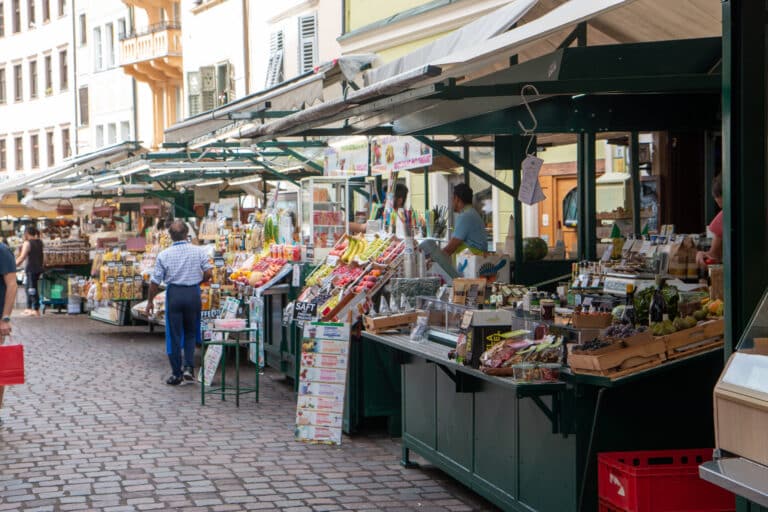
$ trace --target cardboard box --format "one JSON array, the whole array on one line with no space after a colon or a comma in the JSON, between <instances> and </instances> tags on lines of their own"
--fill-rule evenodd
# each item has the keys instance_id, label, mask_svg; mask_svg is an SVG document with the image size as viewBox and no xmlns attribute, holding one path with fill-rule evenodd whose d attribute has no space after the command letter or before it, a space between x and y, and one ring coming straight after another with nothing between
<instances>
[{"instance_id":1,"label":"cardboard box","mask_svg":"<svg viewBox=\"0 0 768 512\"><path fill-rule=\"evenodd\" d=\"M714 398L715 431L717 448L768 466L768 388L768 338L755 338L755 349L735 353L731 356L715 388Z\"/></svg>"},{"instance_id":2,"label":"cardboard box","mask_svg":"<svg viewBox=\"0 0 768 512\"><path fill-rule=\"evenodd\" d=\"M490 283L495 282L506 283L510 283L510 259L508 256L496 253L491 253L484 255L476 255L467 250L465 250L456 257L456 267L463 277L468 278L484 278Z\"/></svg>"}]
</instances>

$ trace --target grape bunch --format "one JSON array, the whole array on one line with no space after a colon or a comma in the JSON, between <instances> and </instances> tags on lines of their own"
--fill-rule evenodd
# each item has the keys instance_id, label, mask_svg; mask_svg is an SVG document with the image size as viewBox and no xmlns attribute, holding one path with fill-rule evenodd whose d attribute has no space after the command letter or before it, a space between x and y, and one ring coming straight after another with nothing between
<instances>
[{"instance_id":1,"label":"grape bunch","mask_svg":"<svg viewBox=\"0 0 768 512\"><path fill-rule=\"evenodd\" d=\"M612 344L610 341L602 340L598 338L595 338L580 345L578 345L573 347L573 350L577 352L588 352L595 351L608 346Z\"/></svg>"},{"instance_id":2,"label":"grape bunch","mask_svg":"<svg viewBox=\"0 0 768 512\"><path fill-rule=\"evenodd\" d=\"M607 328L605 335L606 337L615 338L629 338L648 329L644 326L640 326L635 328L627 324L614 324Z\"/></svg>"}]
</instances>

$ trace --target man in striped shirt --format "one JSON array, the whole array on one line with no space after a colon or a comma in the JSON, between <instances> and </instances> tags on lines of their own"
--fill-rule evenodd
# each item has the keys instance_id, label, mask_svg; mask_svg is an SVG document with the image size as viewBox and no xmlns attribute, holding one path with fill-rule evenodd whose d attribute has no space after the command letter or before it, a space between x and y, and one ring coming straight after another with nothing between
<instances>
[{"instance_id":1,"label":"man in striped shirt","mask_svg":"<svg viewBox=\"0 0 768 512\"><path fill-rule=\"evenodd\" d=\"M178 385L185 381L194 382L193 369L193 361L201 308L201 299L200 284L210 280L212 276L212 268L207 255L203 249L188 242L188 227L183 221L175 220L168 229L173 244L158 255L154 271L151 277L147 310L149 317L153 312L153 299L159 291L159 284L166 283L166 324L171 343L169 358L173 373L165 382L169 385ZM184 365L182 371L182 340L184 340Z\"/></svg>"}]
</instances>

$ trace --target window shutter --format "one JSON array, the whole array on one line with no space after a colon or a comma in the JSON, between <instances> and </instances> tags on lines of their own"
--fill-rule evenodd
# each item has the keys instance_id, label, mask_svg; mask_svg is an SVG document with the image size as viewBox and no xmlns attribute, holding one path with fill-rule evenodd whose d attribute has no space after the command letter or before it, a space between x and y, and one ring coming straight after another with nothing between
<instances>
[{"instance_id":1,"label":"window shutter","mask_svg":"<svg viewBox=\"0 0 768 512\"><path fill-rule=\"evenodd\" d=\"M201 99L201 95L200 72L188 72L187 75L189 117L194 116L202 112Z\"/></svg>"},{"instance_id":2,"label":"window shutter","mask_svg":"<svg viewBox=\"0 0 768 512\"><path fill-rule=\"evenodd\" d=\"M203 112L214 109L216 105L216 70L215 66L205 66L200 68L201 100L201 107Z\"/></svg>"},{"instance_id":3,"label":"window shutter","mask_svg":"<svg viewBox=\"0 0 768 512\"><path fill-rule=\"evenodd\" d=\"M317 17L315 13L311 15L299 17L299 68L301 73L312 71L317 64Z\"/></svg>"},{"instance_id":4,"label":"window shutter","mask_svg":"<svg viewBox=\"0 0 768 512\"><path fill-rule=\"evenodd\" d=\"M284 42L284 36L282 31L278 31L271 34L270 41L270 51L266 82L265 86L268 88L281 83L284 79L283 64Z\"/></svg>"},{"instance_id":5,"label":"window shutter","mask_svg":"<svg viewBox=\"0 0 768 512\"><path fill-rule=\"evenodd\" d=\"M233 67L231 63L227 62L217 66L217 106L224 105L234 100L234 86Z\"/></svg>"}]
</instances>

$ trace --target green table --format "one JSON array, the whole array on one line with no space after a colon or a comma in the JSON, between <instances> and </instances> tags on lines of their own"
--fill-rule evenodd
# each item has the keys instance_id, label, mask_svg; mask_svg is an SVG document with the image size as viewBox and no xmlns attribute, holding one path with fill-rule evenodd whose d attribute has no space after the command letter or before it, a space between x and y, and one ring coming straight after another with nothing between
<instances>
[{"instance_id":1,"label":"green table","mask_svg":"<svg viewBox=\"0 0 768 512\"><path fill-rule=\"evenodd\" d=\"M248 339L241 339L242 334L249 334L258 330L254 328L226 329L214 329L210 332L222 334L226 339L230 336L237 336L236 340L225 339L223 340L203 340L203 346L202 361L205 362L205 353L208 346L219 345L223 347L222 351L221 368L221 385L217 387L210 386L210 389L206 390L205 377L205 367L201 368L201 404L205 405L205 394L220 393L222 401L225 401L227 395L235 395L236 406L239 407L239 397L244 394L254 393L257 404L259 400L259 376L260 370L257 366L255 373L255 385L252 387L241 387L240 382L240 348L254 342ZM234 387L226 385L226 349L229 347L235 347L235 370L236 374Z\"/></svg>"}]
</instances>

